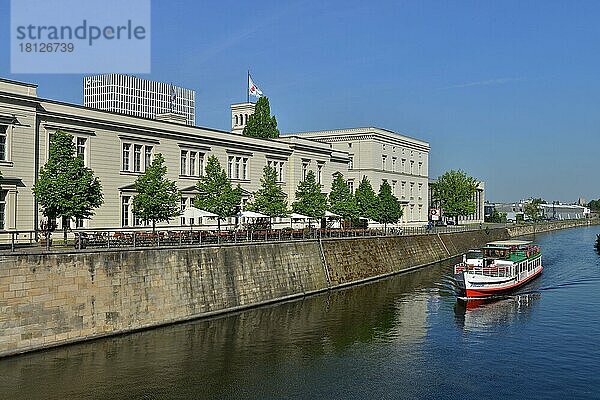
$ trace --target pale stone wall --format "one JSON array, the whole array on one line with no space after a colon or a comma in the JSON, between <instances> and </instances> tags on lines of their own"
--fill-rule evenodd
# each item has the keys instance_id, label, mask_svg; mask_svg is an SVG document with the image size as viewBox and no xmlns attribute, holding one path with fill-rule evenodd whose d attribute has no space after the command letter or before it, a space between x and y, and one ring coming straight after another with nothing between
<instances>
[{"instance_id":1,"label":"pale stone wall","mask_svg":"<svg viewBox=\"0 0 600 400\"><path fill-rule=\"evenodd\" d=\"M114 251L87 253L5 256L0 259L0 356L29 350L184 320L213 313L309 293L328 288L317 241L305 242L180 249L133 251Z\"/></svg>"}]
</instances>

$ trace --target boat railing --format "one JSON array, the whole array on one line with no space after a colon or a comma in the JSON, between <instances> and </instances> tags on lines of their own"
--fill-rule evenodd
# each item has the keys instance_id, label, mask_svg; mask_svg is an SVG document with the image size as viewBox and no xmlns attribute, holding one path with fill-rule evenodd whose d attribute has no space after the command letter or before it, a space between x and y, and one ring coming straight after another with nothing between
<instances>
[{"instance_id":1,"label":"boat railing","mask_svg":"<svg viewBox=\"0 0 600 400\"><path fill-rule=\"evenodd\" d=\"M465 271L471 274L493 277L509 277L514 275L513 266L501 266L491 265L483 267L479 266L468 265L465 263L458 263L454 268L455 274L460 273Z\"/></svg>"}]
</instances>

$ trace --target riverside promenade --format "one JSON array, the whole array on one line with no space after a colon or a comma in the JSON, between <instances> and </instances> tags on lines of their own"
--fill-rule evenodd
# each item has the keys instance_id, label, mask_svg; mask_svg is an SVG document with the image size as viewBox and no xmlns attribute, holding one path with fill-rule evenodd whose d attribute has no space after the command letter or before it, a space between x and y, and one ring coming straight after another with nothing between
<instances>
[{"instance_id":1,"label":"riverside promenade","mask_svg":"<svg viewBox=\"0 0 600 400\"><path fill-rule=\"evenodd\" d=\"M485 228L452 232L379 236L321 237L282 241L265 241L136 248L61 249L25 248L15 251L5 250L0 256L0 357L34 350L200 318L313 294L409 271L452 258L490 241L535 233L533 227L525 225L508 228ZM535 232L540 232L598 223L597 219L559 222L535 226Z\"/></svg>"}]
</instances>

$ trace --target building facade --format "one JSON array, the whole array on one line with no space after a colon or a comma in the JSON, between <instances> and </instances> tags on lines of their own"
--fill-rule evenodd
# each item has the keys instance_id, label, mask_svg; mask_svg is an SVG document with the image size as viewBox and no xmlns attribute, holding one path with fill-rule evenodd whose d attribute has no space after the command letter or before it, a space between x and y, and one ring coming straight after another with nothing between
<instances>
[{"instance_id":1,"label":"building facade","mask_svg":"<svg viewBox=\"0 0 600 400\"><path fill-rule=\"evenodd\" d=\"M2 220L1 230L36 230L42 221L41 209L34 199L32 188L38 178L39 171L48 158L50 136L59 129L73 135L78 153L101 181L104 195L104 203L90 220L81 221L80 226L92 228L140 226L142 221L136 221L132 213L132 199L135 194L134 181L143 173L157 153L164 155L168 178L175 181L183 196L182 206L189 205L196 194L196 183L203 174L206 161L210 155L215 155L226 170L234 185L240 184L244 193L243 203L249 200L253 192L259 188L264 166L270 164L278 170L280 184L288 197L288 204L293 203L296 188L307 170L313 170L320 179L324 192L329 191L335 172L348 169L349 156L347 152L337 150L332 145L296 136L289 136L271 140L246 137L230 132L181 124L176 118L161 120L137 117L39 98L36 85L0 79L0 169L2 176L0 191L0 216ZM181 219L176 218L169 222L173 226L181 224Z\"/></svg>"},{"instance_id":2,"label":"building facade","mask_svg":"<svg viewBox=\"0 0 600 400\"><path fill-rule=\"evenodd\" d=\"M84 77L84 106L91 108L146 118L159 119L166 114L174 114L184 117L181 122L187 125L195 125L195 91L175 85L138 78L134 76L119 74L105 74L101 75Z\"/></svg>"},{"instance_id":3,"label":"building facade","mask_svg":"<svg viewBox=\"0 0 600 400\"><path fill-rule=\"evenodd\" d=\"M386 181L390 184L393 193L400 201L403 207L403 214L401 222L405 224L419 224L427 222L429 205L428 200L428 166L430 145L426 142L402 135L392 131L374 127L307 132L292 134L300 137L330 144L336 150L348 153L349 161L347 169L338 171L343 174L352 192L357 188L361 180L365 175L370 181L373 188L377 193L382 182Z\"/></svg>"}]
</instances>

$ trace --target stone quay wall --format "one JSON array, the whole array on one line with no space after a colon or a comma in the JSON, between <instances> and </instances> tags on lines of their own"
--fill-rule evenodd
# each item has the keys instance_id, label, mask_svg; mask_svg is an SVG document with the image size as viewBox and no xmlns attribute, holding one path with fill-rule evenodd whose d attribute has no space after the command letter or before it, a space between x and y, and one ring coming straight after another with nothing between
<instances>
[{"instance_id":1,"label":"stone quay wall","mask_svg":"<svg viewBox=\"0 0 600 400\"><path fill-rule=\"evenodd\" d=\"M600 225L600 219L596 218L592 219L570 220L561 221L543 222L542 223L515 225L507 228L509 235L513 237L532 235L539 233L547 232L551 231L585 226Z\"/></svg>"},{"instance_id":2,"label":"stone quay wall","mask_svg":"<svg viewBox=\"0 0 600 400\"><path fill-rule=\"evenodd\" d=\"M407 271L454 257L490 241L529 234L527 225L518 228L485 230L457 233L405 236L311 240L292 242L237 244L195 248L189 247L161 249L110 250L0 254L0 357L44 348L138 330L290 299ZM553 229L560 229L577 225L556 223Z\"/></svg>"}]
</instances>

